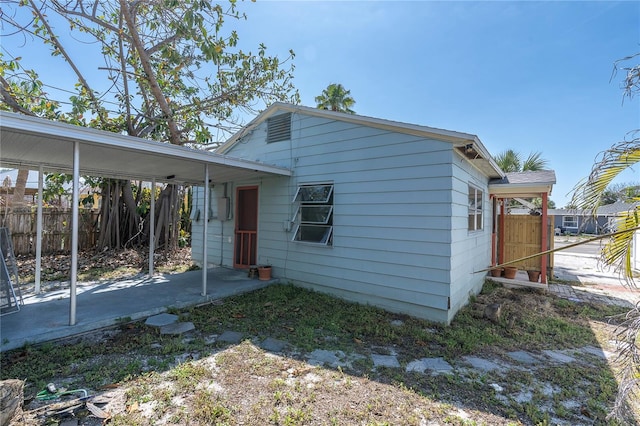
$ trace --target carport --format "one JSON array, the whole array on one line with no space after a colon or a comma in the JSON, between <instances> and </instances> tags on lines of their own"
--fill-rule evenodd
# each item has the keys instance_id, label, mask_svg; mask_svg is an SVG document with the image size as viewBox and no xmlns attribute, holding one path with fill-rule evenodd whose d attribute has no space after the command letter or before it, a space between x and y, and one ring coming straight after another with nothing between
<instances>
[{"instance_id":1,"label":"carport","mask_svg":"<svg viewBox=\"0 0 640 426\"><path fill-rule=\"evenodd\" d=\"M202 186L250 178L273 175L291 176L289 169L188 148L94 129L57 122L10 112L0 111L0 167L39 170L36 252L36 291L40 289L43 173L65 173L73 175L72 197L71 262L69 326L76 324L76 295L78 251L79 177L83 175L110 178L140 180L155 183L167 183ZM202 296L207 295L207 237L208 209L204 209L203 215ZM152 197L150 216L149 275L153 275L154 229L155 204ZM204 191L205 205L209 204L208 191Z\"/></svg>"}]
</instances>

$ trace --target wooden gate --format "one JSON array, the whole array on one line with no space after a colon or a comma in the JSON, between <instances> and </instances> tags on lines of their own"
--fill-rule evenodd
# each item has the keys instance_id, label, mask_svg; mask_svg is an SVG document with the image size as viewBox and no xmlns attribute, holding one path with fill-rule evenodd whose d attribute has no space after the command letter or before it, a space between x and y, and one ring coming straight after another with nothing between
<instances>
[{"instance_id":1,"label":"wooden gate","mask_svg":"<svg viewBox=\"0 0 640 426\"><path fill-rule=\"evenodd\" d=\"M542 217L530 215L505 215L504 256L504 262L510 261L539 253L542 235ZM540 256L534 258L519 262L512 265L522 269L535 269L540 270L542 257ZM552 225L554 221L552 216L548 216L548 246L546 250L553 249L553 245L554 235ZM550 269L550 276L552 276L553 266L553 255L547 255L547 264Z\"/></svg>"}]
</instances>

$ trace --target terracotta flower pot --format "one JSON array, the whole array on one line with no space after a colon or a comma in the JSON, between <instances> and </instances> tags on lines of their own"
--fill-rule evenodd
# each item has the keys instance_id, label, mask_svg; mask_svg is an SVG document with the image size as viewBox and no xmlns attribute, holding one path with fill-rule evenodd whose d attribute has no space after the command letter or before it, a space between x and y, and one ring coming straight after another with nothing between
<instances>
[{"instance_id":1,"label":"terracotta flower pot","mask_svg":"<svg viewBox=\"0 0 640 426\"><path fill-rule=\"evenodd\" d=\"M494 277L499 277L502 275L503 271L503 269L501 268L496 268L491 270L491 276Z\"/></svg>"},{"instance_id":2,"label":"terracotta flower pot","mask_svg":"<svg viewBox=\"0 0 640 426\"><path fill-rule=\"evenodd\" d=\"M516 267L508 266L504 268L504 277L510 279L514 279L516 276L518 270Z\"/></svg>"},{"instance_id":3,"label":"terracotta flower pot","mask_svg":"<svg viewBox=\"0 0 640 426\"><path fill-rule=\"evenodd\" d=\"M262 266L258 267L258 272L259 280L270 280L271 278L271 266L269 265L264 265L266 266Z\"/></svg>"},{"instance_id":4,"label":"terracotta flower pot","mask_svg":"<svg viewBox=\"0 0 640 426\"><path fill-rule=\"evenodd\" d=\"M541 272L536 270L528 270L527 273L528 273L529 281L532 282L538 282L540 278Z\"/></svg>"}]
</instances>

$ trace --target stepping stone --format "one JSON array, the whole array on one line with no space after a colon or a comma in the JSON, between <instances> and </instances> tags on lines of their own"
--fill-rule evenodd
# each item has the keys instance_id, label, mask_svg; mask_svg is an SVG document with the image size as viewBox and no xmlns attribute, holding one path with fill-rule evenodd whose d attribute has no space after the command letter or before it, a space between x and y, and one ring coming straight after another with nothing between
<instances>
[{"instance_id":1,"label":"stepping stone","mask_svg":"<svg viewBox=\"0 0 640 426\"><path fill-rule=\"evenodd\" d=\"M225 331L219 336L217 340L220 341L228 343L238 343L242 340L243 336L243 334L239 332L229 331Z\"/></svg>"},{"instance_id":2,"label":"stepping stone","mask_svg":"<svg viewBox=\"0 0 640 426\"><path fill-rule=\"evenodd\" d=\"M506 354L515 361L523 364L532 365L537 364L541 362L541 360L535 357L531 353L524 351L513 351Z\"/></svg>"},{"instance_id":3,"label":"stepping stone","mask_svg":"<svg viewBox=\"0 0 640 426\"><path fill-rule=\"evenodd\" d=\"M210 336L206 336L204 339L205 344L209 345L215 343L217 340L218 336L216 335L208 335Z\"/></svg>"},{"instance_id":4,"label":"stepping stone","mask_svg":"<svg viewBox=\"0 0 640 426\"><path fill-rule=\"evenodd\" d=\"M576 362L575 358L572 357L560 351L554 350L543 350L542 352L551 359L551 361L559 363L567 363Z\"/></svg>"},{"instance_id":5,"label":"stepping stone","mask_svg":"<svg viewBox=\"0 0 640 426\"><path fill-rule=\"evenodd\" d=\"M371 357L373 361L374 368L381 367L397 368L401 366L400 365L395 355L384 355L372 354Z\"/></svg>"},{"instance_id":6,"label":"stepping stone","mask_svg":"<svg viewBox=\"0 0 640 426\"><path fill-rule=\"evenodd\" d=\"M504 388L498 384L496 383L491 383L490 385L496 392L500 393L504 391Z\"/></svg>"},{"instance_id":7,"label":"stepping stone","mask_svg":"<svg viewBox=\"0 0 640 426\"><path fill-rule=\"evenodd\" d=\"M590 354L598 357L602 359L612 358L615 355L610 352L593 346L586 346L580 349L580 351L584 353Z\"/></svg>"},{"instance_id":8,"label":"stepping stone","mask_svg":"<svg viewBox=\"0 0 640 426\"><path fill-rule=\"evenodd\" d=\"M177 322L179 323L174 323L166 325L160 328L160 334L165 335L180 335L193 330L196 328L192 322Z\"/></svg>"},{"instance_id":9,"label":"stepping stone","mask_svg":"<svg viewBox=\"0 0 640 426\"><path fill-rule=\"evenodd\" d=\"M448 374L453 372L453 367L446 361L441 356L436 358L424 358L410 362L406 367L407 372L415 371L416 372L423 373L427 370L431 370L433 375L442 374Z\"/></svg>"},{"instance_id":10,"label":"stepping stone","mask_svg":"<svg viewBox=\"0 0 640 426\"><path fill-rule=\"evenodd\" d=\"M161 313L163 314L155 315L150 317L145 321L145 325L158 328L174 323L178 321L178 316L176 315L165 313Z\"/></svg>"},{"instance_id":11,"label":"stepping stone","mask_svg":"<svg viewBox=\"0 0 640 426\"><path fill-rule=\"evenodd\" d=\"M482 358L471 356L466 356L462 358L462 359L469 364L475 369L480 370L484 372L495 371L501 371L505 370L506 366L499 365L496 363Z\"/></svg>"},{"instance_id":12,"label":"stepping stone","mask_svg":"<svg viewBox=\"0 0 640 426\"><path fill-rule=\"evenodd\" d=\"M312 352L308 355L310 365L314 365L318 366L327 365L334 368L339 367L345 366L348 364L344 360L345 356L344 352L340 351L335 352L326 350L317 349Z\"/></svg>"},{"instance_id":13,"label":"stepping stone","mask_svg":"<svg viewBox=\"0 0 640 426\"><path fill-rule=\"evenodd\" d=\"M288 344L287 342L269 337L268 336L260 345L260 347L265 350L272 352L281 352L285 349Z\"/></svg>"}]
</instances>

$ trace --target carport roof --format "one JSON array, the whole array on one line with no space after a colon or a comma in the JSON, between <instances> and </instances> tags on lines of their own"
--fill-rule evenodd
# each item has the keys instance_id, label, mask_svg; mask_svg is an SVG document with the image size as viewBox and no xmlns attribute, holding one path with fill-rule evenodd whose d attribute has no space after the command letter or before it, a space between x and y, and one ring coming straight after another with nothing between
<instances>
[{"instance_id":1,"label":"carport roof","mask_svg":"<svg viewBox=\"0 0 640 426\"><path fill-rule=\"evenodd\" d=\"M212 182L217 183L270 175L291 176L291 170L277 166L234 158L224 155L93 129L0 110L0 168L24 168L36 170L42 166L45 172L73 173L73 144L79 141L80 174L84 175L114 178L189 184L204 184L204 166L209 164L209 175Z\"/></svg>"}]
</instances>

